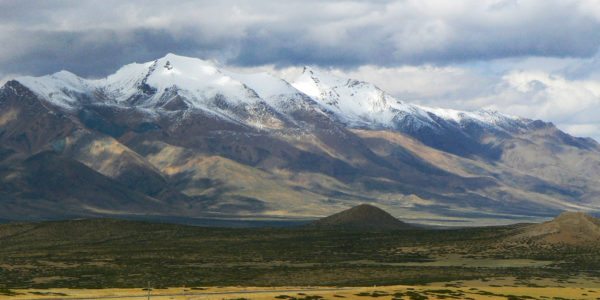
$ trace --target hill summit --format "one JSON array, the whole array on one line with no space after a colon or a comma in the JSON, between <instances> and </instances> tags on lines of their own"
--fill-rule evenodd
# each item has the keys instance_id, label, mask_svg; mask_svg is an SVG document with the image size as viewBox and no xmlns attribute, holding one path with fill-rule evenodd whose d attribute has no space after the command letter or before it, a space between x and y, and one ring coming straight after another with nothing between
<instances>
[{"instance_id":1,"label":"hill summit","mask_svg":"<svg viewBox=\"0 0 600 300\"><path fill-rule=\"evenodd\" d=\"M591 216L582 212L564 212L552 220L544 223L527 226L518 234L511 238L513 240L526 240L550 244L561 244L580 245L600 241L600 219Z\"/></svg>"},{"instance_id":2,"label":"hill summit","mask_svg":"<svg viewBox=\"0 0 600 300\"><path fill-rule=\"evenodd\" d=\"M385 211L372 205L366 204L362 204L318 220L310 224L311 227L323 228L340 229L365 230L387 230L406 229L411 226L397 219Z\"/></svg>"}]
</instances>

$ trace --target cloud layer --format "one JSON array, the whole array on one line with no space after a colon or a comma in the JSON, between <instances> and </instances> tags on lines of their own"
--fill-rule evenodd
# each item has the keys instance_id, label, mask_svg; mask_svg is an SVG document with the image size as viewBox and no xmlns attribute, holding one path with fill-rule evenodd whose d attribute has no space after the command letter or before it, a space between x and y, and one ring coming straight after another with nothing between
<instances>
[{"instance_id":1,"label":"cloud layer","mask_svg":"<svg viewBox=\"0 0 600 300\"><path fill-rule=\"evenodd\" d=\"M464 0L458 1L436 0L373 1L345 0L302 0L150 1L7 0L0 3L0 82L16 75L41 75L66 69L87 77L105 76L126 63L152 60L169 52L215 60L235 68L269 68L276 72L289 71L301 65L313 65L374 82L403 99L429 105L467 109L492 108L508 113L552 121L573 134L600 137L600 83L598 51L600 47L600 4L594 0Z\"/></svg>"},{"instance_id":2,"label":"cloud layer","mask_svg":"<svg viewBox=\"0 0 600 300\"><path fill-rule=\"evenodd\" d=\"M0 2L0 67L4 73L47 73L62 67L84 75L104 74L124 63L134 60L149 60L168 52L214 58L229 64L247 66L270 64L281 66L311 64L350 68L367 64L381 66L460 63L470 61L527 56L590 57L596 52L600 43L600 8L595 0L546 0L542 1L484 0L447 1L443 0L367 1L266 0L260 1L82 1L72 0L55 1L9 0Z\"/></svg>"}]
</instances>

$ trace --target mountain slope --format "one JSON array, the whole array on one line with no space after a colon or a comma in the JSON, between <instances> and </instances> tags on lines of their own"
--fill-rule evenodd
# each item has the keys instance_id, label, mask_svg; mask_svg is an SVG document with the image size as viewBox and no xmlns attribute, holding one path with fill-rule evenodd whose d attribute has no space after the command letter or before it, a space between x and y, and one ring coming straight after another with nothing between
<instances>
[{"instance_id":1,"label":"mountain slope","mask_svg":"<svg viewBox=\"0 0 600 300\"><path fill-rule=\"evenodd\" d=\"M497 158L498 152L494 145L482 142L481 137L489 133L505 136L511 133L518 132L528 128L532 121L525 119L506 115L491 111L484 111L468 112L446 109L425 107L403 102L397 99L370 83L338 77L320 71L305 67L303 73L294 81L293 86L311 96L340 121L353 128L382 129L394 130L413 136L429 146L456 154L471 156L475 155L487 158Z\"/></svg>"},{"instance_id":2,"label":"mountain slope","mask_svg":"<svg viewBox=\"0 0 600 300\"><path fill-rule=\"evenodd\" d=\"M49 151L41 152L26 159L12 163L9 167L3 164L0 168L0 175L3 179L0 185L0 196L2 200L2 215L8 219L17 220L29 220L71 218L86 216L115 215L136 215L151 214L157 209L165 210L166 206L159 201L148 197L141 193L130 190L125 186L92 170L79 162L62 157Z\"/></svg>"},{"instance_id":3,"label":"mountain slope","mask_svg":"<svg viewBox=\"0 0 600 300\"><path fill-rule=\"evenodd\" d=\"M103 79L84 79L65 71L42 77L21 77L7 83L0 90L0 142L11 158L2 162L7 170L18 169L22 162L38 153L50 151L59 159L79 162L109 182L118 182L123 191L111 195L115 211L129 211L130 194L155 203L153 214L173 217L316 218L363 203L374 203L396 215L404 215L410 222L455 225L508 223L543 219L564 210L599 210L600 148L595 141L569 136L548 123L509 116L489 111L468 112L424 107L399 101L370 83L336 77L324 71L307 68L299 78L291 83L266 73L244 74L226 70L212 62L170 54L151 62L127 65ZM40 190L45 198L60 199ZM0 209L0 218L11 219L11 214L3 215ZM9 182L9 172L1 182Z\"/></svg>"}]
</instances>

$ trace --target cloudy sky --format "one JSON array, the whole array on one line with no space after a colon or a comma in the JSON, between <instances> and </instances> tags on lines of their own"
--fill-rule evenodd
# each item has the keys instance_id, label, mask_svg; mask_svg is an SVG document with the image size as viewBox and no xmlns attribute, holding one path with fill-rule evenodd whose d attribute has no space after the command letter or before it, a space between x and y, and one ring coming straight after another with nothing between
<instances>
[{"instance_id":1,"label":"cloudy sky","mask_svg":"<svg viewBox=\"0 0 600 300\"><path fill-rule=\"evenodd\" d=\"M129 1L113 0L91 1L60 1L0 0L0 82L19 75L41 75L65 69L86 77L106 76L125 63L150 61L170 52L178 54L216 60L223 65L242 70L265 69L288 76L304 65L311 65L372 82L402 99L422 104L462 109L490 108L511 114L551 121L572 134L600 139L600 0L494 0L314 1L310 0L196 1Z\"/></svg>"}]
</instances>

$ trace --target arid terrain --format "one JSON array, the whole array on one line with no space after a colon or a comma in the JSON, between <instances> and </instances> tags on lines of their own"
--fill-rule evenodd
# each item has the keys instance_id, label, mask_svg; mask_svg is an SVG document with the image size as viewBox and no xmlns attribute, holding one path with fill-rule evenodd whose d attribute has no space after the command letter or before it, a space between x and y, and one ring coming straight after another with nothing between
<instances>
[{"instance_id":1,"label":"arid terrain","mask_svg":"<svg viewBox=\"0 0 600 300\"><path fill-rule=\"evenodd\" d=\"M137 299L141 298L160 299L189 300L195 299L218 300L238 300L242 299L261 300L314 300L337 299L360 300L377 299L381 300L398 299L573 299L598 299L600 295L600 279L593 277L579 277L571 279L568 283L558 280L545 280L541 279L524 282L513 278L497 278L491 281L482 281L478 280L461 282L433 283L425 285L405 285L362 287L208 287L191 287L156 289L33 289L14 290L14 295L4 297L17 300L30 299Z\"/></svg>"},{"instance_id":2,"label":"arid terrain","mask_svg":"<svg viewBox=\"0 0 600 300\"><path fill-rule=\"evenodd\" d=\"M398 221L382 210L368 205L362 205L304 226L281 228L215 228L106 219L100 219L8 224L0 225L0 295L13 299L51 298L148 297L146 287L151 287L151 295L168 299L300 299L310 300L340 298L365 299L376 297L384 299L553 299L595 299L600 297L600 240L592 238L599 228L598 219L582 213L564 213L553 220L539 224L520 224L507 226L448 229L422 228Z\"/></svg>"}]
</instances>

